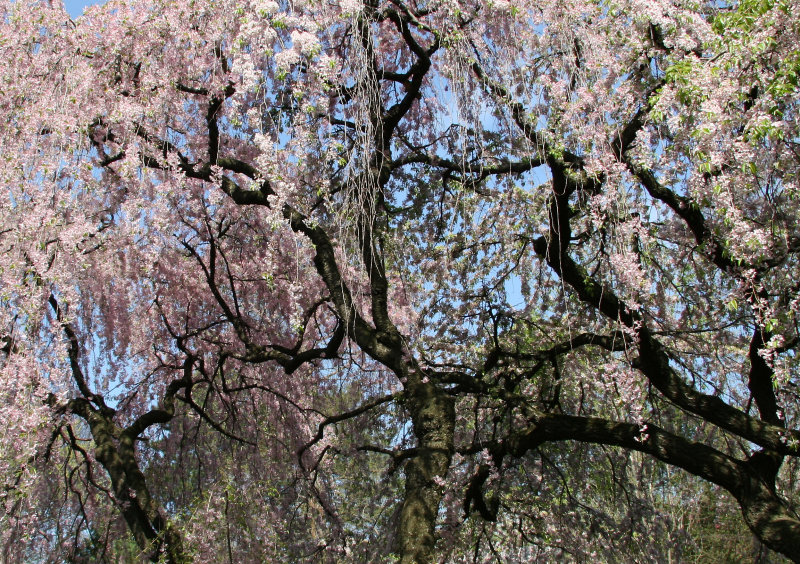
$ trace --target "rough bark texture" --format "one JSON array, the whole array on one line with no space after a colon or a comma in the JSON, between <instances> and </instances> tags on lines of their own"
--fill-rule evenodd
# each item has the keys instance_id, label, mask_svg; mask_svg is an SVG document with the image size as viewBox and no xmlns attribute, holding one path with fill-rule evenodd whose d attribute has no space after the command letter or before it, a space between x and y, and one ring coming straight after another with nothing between
<instances>
[{"instance_id":1,"label":"rough bark texture","mask_svg":"<svg viewBox=\"0 0 800 564\"><path fill-rule=\"evenodd\" d=\"M453 442L455 415L453 400L430 384L423 384L414 389L414 395L407 401L406 406L412 418L414 433L418 440L419 454L407 463L405 469L406 480L404 499L400 513L396 545L396 550L403 564L425 564L434 560L435 526L444 489L436 483L437 479L444 479L448 472L454 448Z\"/></svg>"},{"instance_id":2,"label":"rough bark texture","mask_svg":"<svg viewBox=\"0 0 800 564\"><path fill-rule=\"evenodd\" d=\"M520 456L546 442L569 440L619 446L648 454L718 485L730 492L739 503L746 522L755 535L766 545L796 562L800 561L800 517L789 509L760 474L759 457L754 456L747 462L736 460L709 446L689 441L649 423L644 429L634 424L610 421L606 419L549 414L542 414L534 424L509 438L505 443L493 447L499 452Z\"/></svg>"},{"instance_id":3,"label":"rough bark texture","mask_svg":"<svg viewBox=\"0 0 800 564\"><path fill-rule=\"evenodd\" d=\"M133 537L143 556L154 562L165 561L171 564L182 564L190 561L184 553L181 534L170 524L166 513L152 496L147 486L146 479L137 462L135 450L135 438L115 425L108 416L101 414L85 401L74 400L71 404L72 409L88 422L95 444L94 452L97 460L107 472L110 479L116 503Z\"/></svg>"}]
</instances>

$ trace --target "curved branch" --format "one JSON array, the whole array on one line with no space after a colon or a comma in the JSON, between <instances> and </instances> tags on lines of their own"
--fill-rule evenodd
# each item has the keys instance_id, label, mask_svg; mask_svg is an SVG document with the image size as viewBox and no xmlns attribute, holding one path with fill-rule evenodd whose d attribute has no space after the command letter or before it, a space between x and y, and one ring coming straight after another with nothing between
<instances>
[{"instance_id":1,"label":"curved branch","mask_svg":"<svg viewBox=\"0 0 800 564\"><path fill-rule=\"evenodd\" d=\"M113 417L116 412L113 408L108 407L101 395L93 393L89 387L79 361L80 353L80 347L76 333L72 325L64 319L64 315L54 294L51 293L48 299L48 302L54 311L58 322L60 324L69 343L68 353L72 375L81 394L87 399L96 405L103 415L109 417Z\"/></svg>"},{"instance_id":2,"label":"curved branch","mask_svg":"<svg viewBox=\"0 0 800 564\"><path fill-rule=\"evenodd\" d=\"M531 425L512 434L494 448L518 457L546 442L573 440L621 447L645 453L721 486L734 496L742 508L745 519L750 527L767 545L796 561L800 561L800 518L776 495L774 491L748 463L737 460L709 446L689 441L650 423L639 425L596 418L554 414L540 414Z\"/></svg>"},{"instance_id":3,"label":"curved branch","mask_svg":"<svg viewBox=\"0 0 800 564\"><path fill-rule=\"evenodd\" d=\"M326 417L323 421L319 423L317 431L313 438L302 446L297 453L298 458L302 467L307 470L303 461L303 454L310 448L321 440L324 436L325 427L349 419L356 417L385 403L392 401L397 398L397 394L387 394L365 403L352 410L335 415Z\"/></svg>"},{"instance_id":4,"label":"curved branch","mask_svg":"<svg viewBox=\"0 0 800 564\"><path fill-rule=\"evenodd\" d=\"M620 321L631 330L636 331L639 339L639 356L633 363L664 396L678 406L765 448L787 455L800 456L800 432L786 429L751 416L727 404L719 397L701 393L684 382L670 364L669 358L663 346L644 325L640 315L632 311L608 288L601 285L585 272L568 254L564 253L556 260L549 251L554 246L552 242L549 246L540 238L535 246L537 252L576 292L581 300L597 309L612 321Z\"/></svg>"}]
</instances>

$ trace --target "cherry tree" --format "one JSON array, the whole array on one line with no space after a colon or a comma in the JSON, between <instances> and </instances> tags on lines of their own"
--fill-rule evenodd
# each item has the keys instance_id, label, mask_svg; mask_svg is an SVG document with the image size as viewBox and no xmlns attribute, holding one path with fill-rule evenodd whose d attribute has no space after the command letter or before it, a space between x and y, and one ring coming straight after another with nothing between
<instances>
[{"instance_id":1,"label":"cherry tree","mask_svg":"<svg viewBox=\"0 0 800 564\"><path fill-rule=\"evenodd\" d=\"M562 1L263 1L112 0L72 21L58 2L1 2L0 201L0 411L4 420L0 464L3 559L103 560L122 556L160 561L339 560L464 561L557 555L578 560L627 551L657 559L691 542L663 507L691 507L691 487L726 492L759 542L800 562L800 521L795 502L800 445L797 363L800 254L797 114L800 28L790 0L744 0L739 3ZM651 543L618 538L625 529L652 536Z\"/></svg>"}]
</instances>

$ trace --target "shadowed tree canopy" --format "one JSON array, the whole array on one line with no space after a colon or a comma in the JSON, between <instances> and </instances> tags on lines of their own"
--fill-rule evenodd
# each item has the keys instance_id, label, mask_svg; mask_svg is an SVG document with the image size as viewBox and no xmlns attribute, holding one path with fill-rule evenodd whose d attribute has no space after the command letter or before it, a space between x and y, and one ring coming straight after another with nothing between
<instances>
[{"instance_id":1,"label":"shadowed tree canopy","mask_svg":"<svg viewBox=\"0 0 800 564\"><path fill-rule=\"evenodd\" d=\"M699 559L713 544L733 558L800 558L798 364L800 289L800 137L797 120L800 30L797 0L688 1L252 0L112 0L72 21L59 2L2 0L0 4L0 412L0 544L3 561L398 561L404 563L560 560L587 561ZM729 540L713 541L722 522Z\"/></svg>"}]
</instances>

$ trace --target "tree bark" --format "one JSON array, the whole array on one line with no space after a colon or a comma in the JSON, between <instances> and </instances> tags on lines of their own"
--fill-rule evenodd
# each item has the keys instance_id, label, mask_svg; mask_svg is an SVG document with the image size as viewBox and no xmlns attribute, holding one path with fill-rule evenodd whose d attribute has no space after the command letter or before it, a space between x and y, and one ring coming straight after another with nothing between
<instances>
[{"instance_id":1,"label":"tree bark","mask_svg":"<svg viewBox=\"0 0 800 564\"><path fill-rule=\"evenodd\" d=\"M800 562L800 517L785 505L779 497L762 477L751 475L741 486L740 490L733 493L740 505L744 519L751 531L768 547L788 557L794 562Z\"/></svg>"},{"instance_id":2,"label":"tree bark","mask_svg":"<svg viewBox=\"0 0 800 564\"><path fill-rule=\"evenodd\" d=\"M542 413L531 426L511 435L497 448L515 456L520 456L546 442L570 440L623 447L645 453L718 485L728 491L739 503L745 521L753 533L767 546L796 562L800 562L800 517L786 505L762 475L759 452L746 461L737 460L707 445L690 441L650 423L640 426L631 423L610 421L601 418Z\"/></svg>"},{"instance_id":3,"label":"tree bark","mask_svg":"<svg viewBox=\"0 0 800 564\"><path fill-rule=\"evenodd\" d=\"M418 441L418 455L410 460L405 467L406 482L404 499L400 512L395 549L402 564L425 564L434 560L435 526L444 489L436 482L446 477L454 450L455 409L453 399L437 389L432 382L410 387L411 395L406 404L412 420L414 433Z\"/></svg>"},{"instance_id":4,"label":"tree bark","mask_svg":"<svg viewBox=\"0 0 800 564\"><path fill-rule=\"evenodd\" d=\"M89 425L95 445L94 453L97 460L107 472L111 480L115 501L133 537L143 556L154 562L166 562L170 564L182 564L190 562L183 550L183 539L170 523L166 513L152 497L146 483L146 479L137 462L135 452L135 437L125 433L104 415L98 412L85 400L72 400L69 405L72 411L83 418Z\"/></svg>"}]
</instances>

